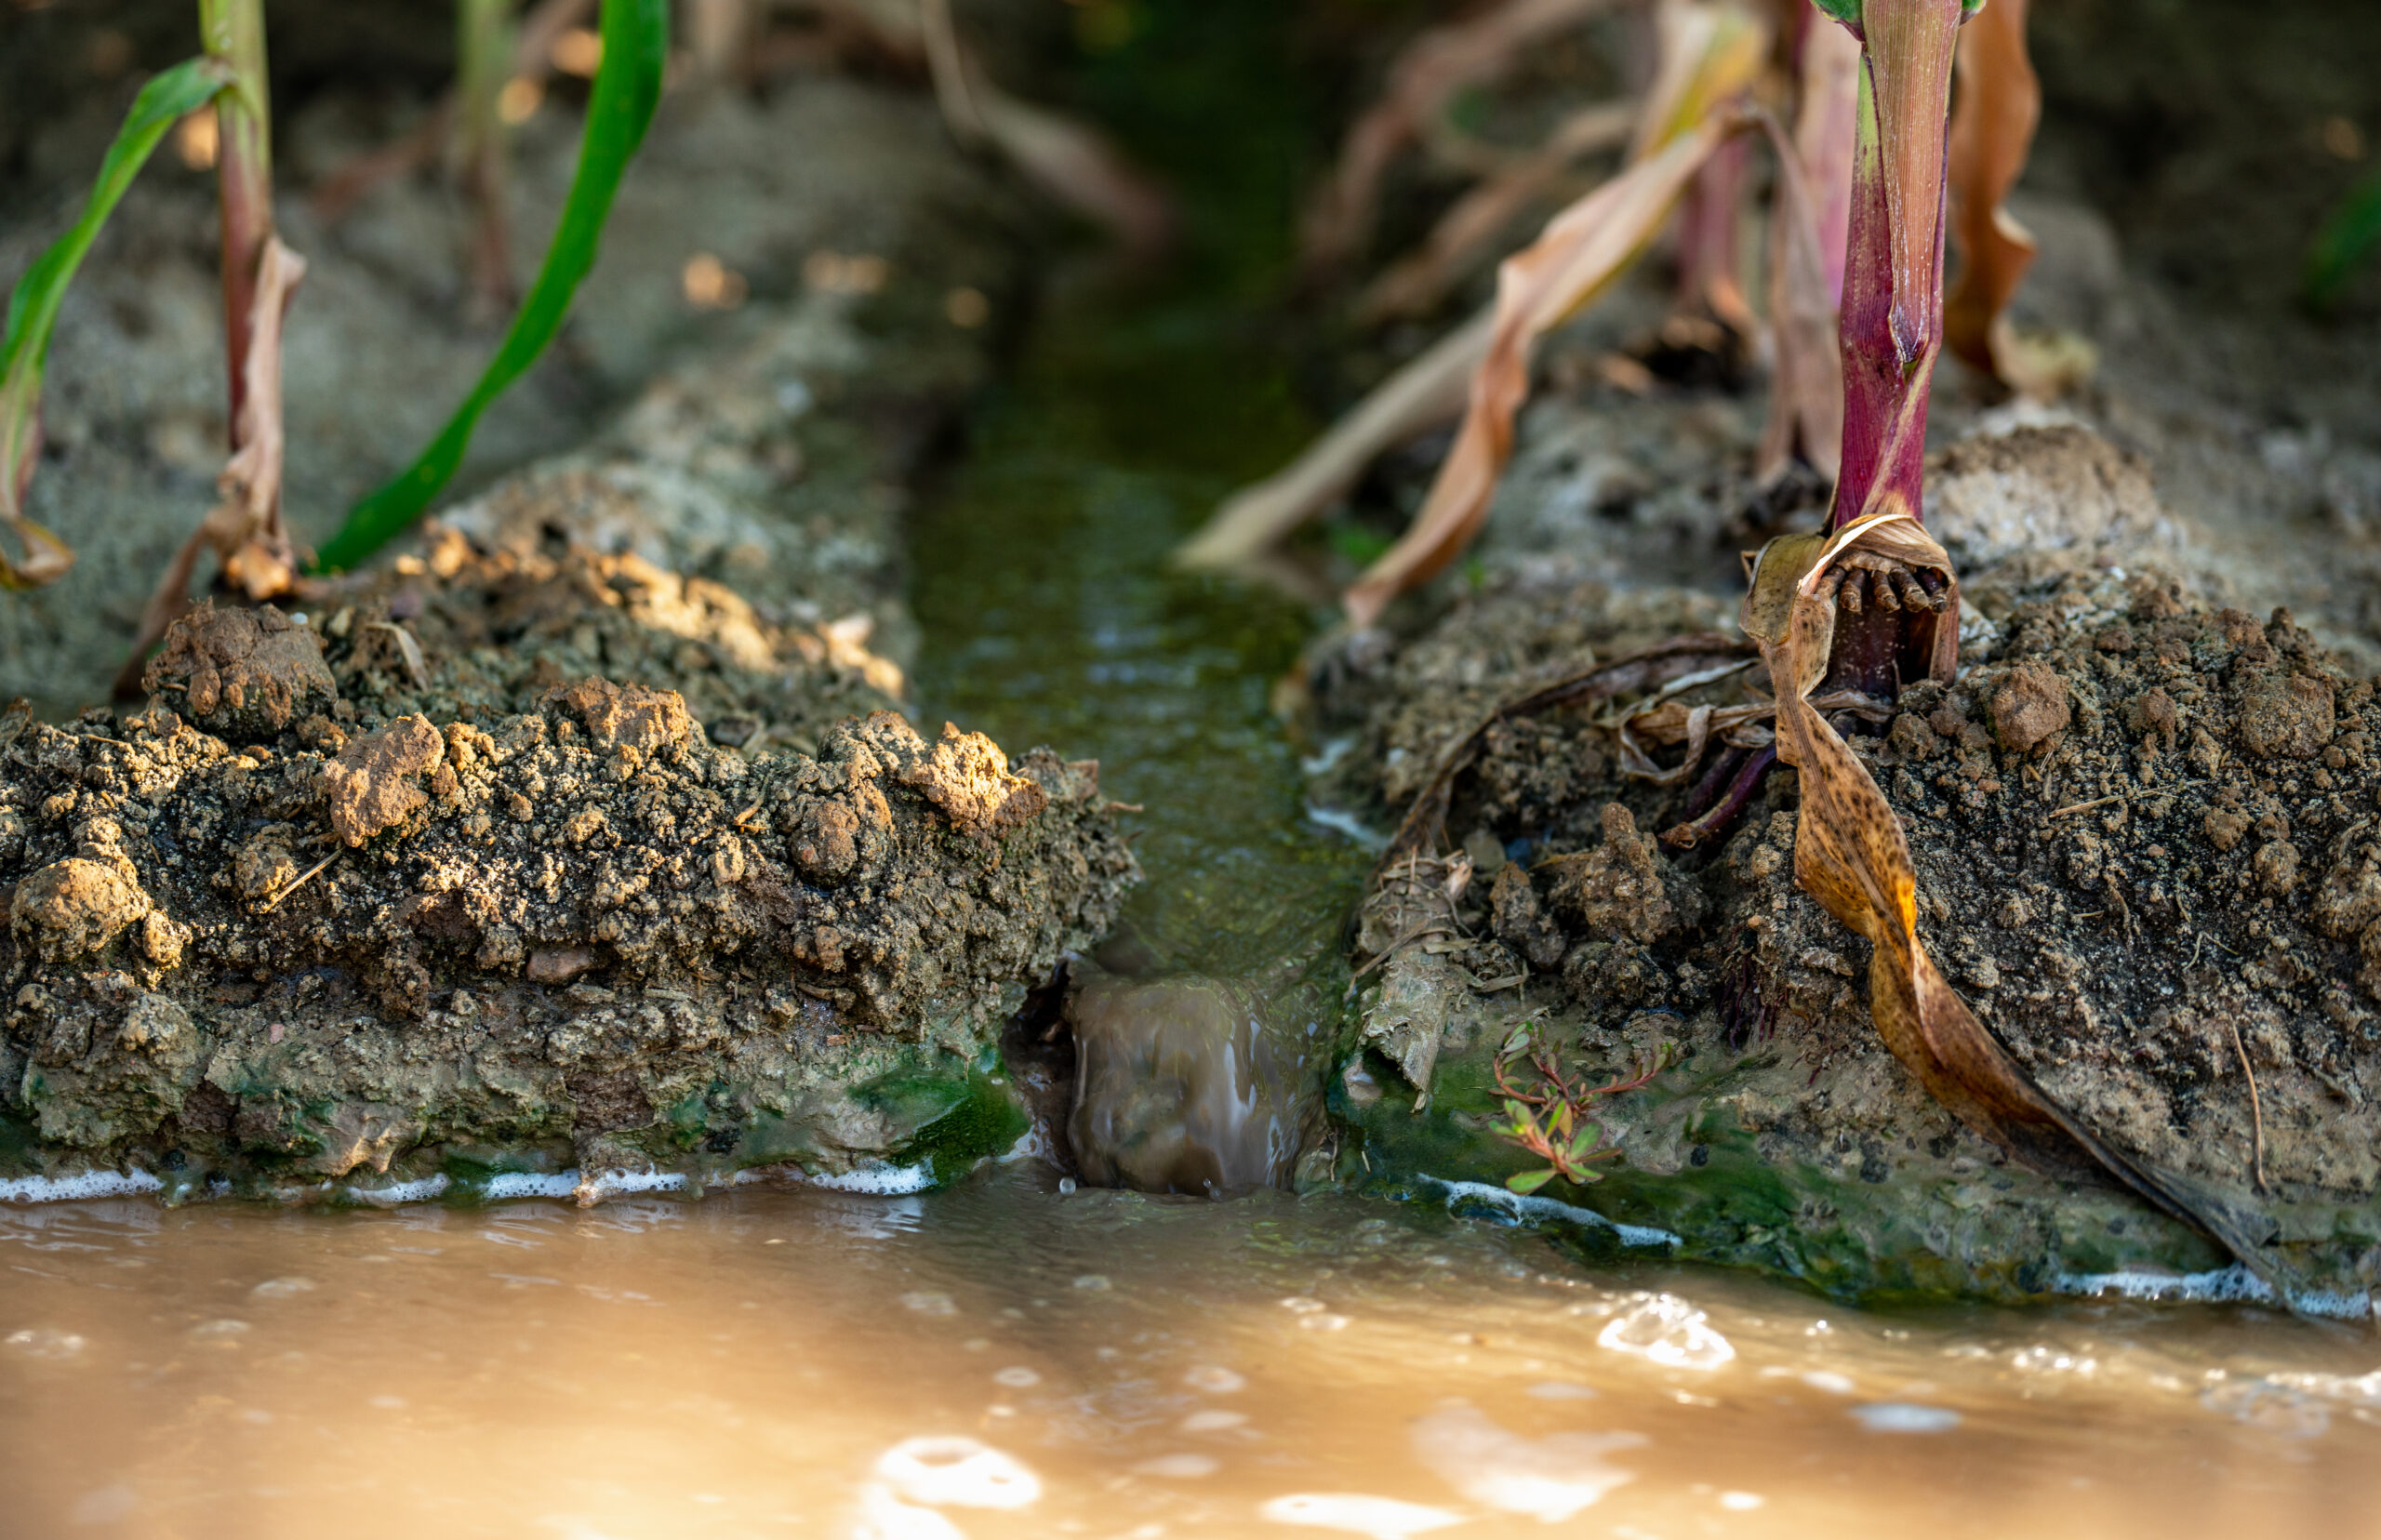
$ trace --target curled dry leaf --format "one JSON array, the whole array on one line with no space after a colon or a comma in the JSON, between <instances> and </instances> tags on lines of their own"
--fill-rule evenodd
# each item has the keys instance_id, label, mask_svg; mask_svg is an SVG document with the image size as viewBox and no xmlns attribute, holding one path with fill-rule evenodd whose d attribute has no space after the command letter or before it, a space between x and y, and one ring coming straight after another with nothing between
<instances>
[{"instance_id":1,"label":"curled dry leaf","mask_svg":"<svg viewBox=\"0 0 2381 1540\"><path fill-rule=\"evenodd\" d=\"M2090 343L2068 334L2017 333L2005 312L2037 253L2036 240L2010 214L2002 202L2024 170L2041 111L2041 88L2028 54L2026 32L2028 0L1994 0L1962 28L1957 58L1958 93L1951 116L1949 156L1952 238L1962 253L1961 272L1944 304L1944 343L1954 355L2015 392L2038 399L2055 399L2089 377L2097 361Z\"/></svg>"},{"instance_id":2,"label":"curled dry leaf","mask_svg":"<svg viewBox=\"0 0 2381 1540\"><path fill-rule=\"evenodd\" d=\"M1303 236L1303 259L1310 270L1327 269L1352 258L1368 238L1377 217L1380 181L1398 153L1422 137L1457 90L1498 75L1531 45L1612 6L1614 0L1508 0L1474 18L1426 31L1405 48L1390 68L1384 94L1350 127L1337 166L1308 213Z\"/></svg>"},{"instance_id":3,"label":"curled dry leaf","mask_svg":"<svg viewBox=\"0 0 2381 1540\"><path fill-rule=\"evenodd\" d=\"M1778 538L1762 551L1742 612L1742 626L1759 646L1777 692L1778 757L1799 774L1802 802L1795 843L1795 878L1832 916L1870 942L1869 1006L1881 1038L1934 1097L1972 1128L2046 1170L2073 1176L2103 1169L2177 1217L2201 1226L2254 1268L2266 1271L2247 1224L2229 1205L2114 1148L2039 1089L1943 977L1917 934L1916 875L1899 820L1865 765L1807 697L1828 671L1837 610L1819 584L1831 564L1867 555L1942 575L1951 602L1924 639L1929 672L1948 683L1956 666L1957 584L1946 553L1906 511L1867 517L1836 532Z\"/></svg>"},{"instance_id":4,"label":"curled dry leaf","mask_svg":"<svg viewBox=\"0 0 2381 1540\"><path fill-rule=\"evenodd\" d=\"M1355 307L1356 320L1363 325L1428 313L1465 276L1479 255L1531 204L1554 189L1579 157L1616 145L1629 137L1640 113L1634 102L1611 102L1587 107L1568 116L1539 149L1511 166L1496 171L1457 201L1436 223L1420 249L1393 264L1368 286Z\"/></svg>"},{"instance_id":5,"label":"curled dry leaf","mask_svg":"<svg viewBox=\"0 0 2381 1540\"><path fill-rule=\"evenodd\" d=\"M1842 280L1842 245L1839 226L1831 281L1823 220L1831 192L1816 184L1798 142L1789 142L1775 122L1764 114L1762 120L1779 169L1770 231L1769 302L1775 350L1771 405L1756 465L1764 481L1783 472L1796 453L1830 481L1841 466L1844 406L1837 300Z\"/></svg>"},{"instance_id":6,"label":"curled dry leaf","mask_svg":"<svg viewBox=\"0 0 2381 1540\"><path fill-rule=\"evenodd\" d=\"M2027 0L1996 0L1963 29L1957 55L1958 97L1950 124L1949 156L1954 235L1962 256L1962 271L1945 304L1945 342L1954 355L2007 384L1999 358L2007 335L2006 308L2036 255L2036 240L2005 210L2003 200L2024 168L2041 111L2041 86L2028 57L2025 33Z\"/></svg>"}]
</instances>

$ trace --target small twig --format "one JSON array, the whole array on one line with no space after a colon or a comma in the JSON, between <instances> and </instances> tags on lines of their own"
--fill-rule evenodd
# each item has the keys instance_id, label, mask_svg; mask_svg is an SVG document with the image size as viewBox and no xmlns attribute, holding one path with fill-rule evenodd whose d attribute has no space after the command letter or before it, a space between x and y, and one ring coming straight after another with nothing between
<instances>
[{"instance_id":1,"label":"small twig","mask_svg":"<svg viewBox=\"0 0 2381 1540\"><path fill-rule=\"evenodd\" d=\"M2253 1118L2253 1175L2255 1190L2261 1193L2268 1189L2263 1162L2263 1140L2261 1101L2257 1083L2251 1062L2236 1023L2228 1018L2227 1026L2248 1084Z\"/></svg>"},{"instance_id":2,"label":"small twig","mask_svg":"<svg viewBox=\"0 0 2381 1540\"><path fill-rule=\"evenodd\" d=\"M739 830L743 830L750 819L759 812L763 804L759 799L736 815L732 822Z\"/></svg>"},{"instance_id":3,"label":"small twig","mask_svg":"<svg viewBox=\"0 0 2381 1540\"><path fill-rule=\"evenodd\" d=\"M2057 809L2046 816L2055 818L2070 814L2089 810L2112 803L2124 802L2127 794L2115 794Z\"/></svg>"},{"instance_id":4,"label":"small twig","mask_svg":"<svg viewBox=\"0 0 2381 1540\"><path fill-rule=\"evenodd\" d=\"M340 852L336 850L299 876L264 904L259 912L270 912L289 896L337 859Z\"/></svg>"}]
</instances>

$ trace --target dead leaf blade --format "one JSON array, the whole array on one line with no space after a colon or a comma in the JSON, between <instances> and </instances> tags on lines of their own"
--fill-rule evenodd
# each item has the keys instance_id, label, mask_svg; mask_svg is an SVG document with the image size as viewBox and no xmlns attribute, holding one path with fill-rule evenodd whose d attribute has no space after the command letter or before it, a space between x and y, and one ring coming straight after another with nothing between
<instances>
[{"instance_id":1,"label":"dead leaf blade","mask_svg":"<svg viewBox=\"0 0 2381 1540\"><path fill-rule=\"evenodd\" d=\"M1484 519L1511 447L1515 415L1528 392L1531 354L1537 338L1596 297L1653 238L1694 174L1737 126L1730 119L1712 117L1636 164L1557 217L1534 245L1501 264L1492 337L1472 381L1464 423L1415 524L1345 594L1346 606L1354 624L1370 625L1391 598L1436 574L1468 545Z\"/></svg>"}]
</instances>

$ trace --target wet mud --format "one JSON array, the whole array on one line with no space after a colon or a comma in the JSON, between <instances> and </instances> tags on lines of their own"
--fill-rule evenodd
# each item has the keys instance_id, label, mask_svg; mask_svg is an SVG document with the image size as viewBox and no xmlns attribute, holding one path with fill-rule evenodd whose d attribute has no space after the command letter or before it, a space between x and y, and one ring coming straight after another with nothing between
<instances>
[{"instance_id":1,"label":"wet mud","mask_svg":"<svg viewBox=\"0 0 2381 1540\"><path fill-rule=\"evenodd\" d=\"M1903 823L1918 874L1921 936L1980 1018L2043 1090L2098 1135L2255 1242L2237 1257L2115 1185L2077 1187L2023 1168L1935 1107L1875 1036L1864 989L1867 948L1794 885L1795 779L1773 774L1737 824L1688 851L1655 840L1685 820L1702 764L1666 786L1626 772L1622 700L1512 716L1480 733L1432 858L1384 870L1356 951L1379 979L1363 1003L1368 1052L1342 1075L1334 1106L1363 1130L1354 1175L1498 1182L1538 1162L1496 1133L1500 1075L1532 1083L1524 1047L1550 1050L1590 1086L1671 1055L1650 1086L1611 1098L1604 1123L1618 1157L1596 1186L1548 1185L1591 1244L1618 1244L1609 1220L1646 1228L1668 1254L1751 1263L1859 1297L1946 1292L2032 1295L2125 1269L2201 1274L2236 1263L2309 1308L2363 1311L2381 1236L2374 1189L2381 979L2362 939L2381 911L2374 686L2291 619L2204 604L2175 571L2177 544L2137 465L2077 430L1973 439L1936 458L1933 488L1946 543L1972 559L1959 683L1907 688L1892 716L1852 739ZM1455 746L1503 700L1664 637L1723 624L1714 598L1681 590L1536 591L1522 582L1464 601L1412 637L1354 636L1321 658L1324 719L1360 745L1337 770L1335 794L1390 828ZM1674 694L1683 704L1738 705L1749 688L1742 673Z\"/></svg>"}]
</instances>

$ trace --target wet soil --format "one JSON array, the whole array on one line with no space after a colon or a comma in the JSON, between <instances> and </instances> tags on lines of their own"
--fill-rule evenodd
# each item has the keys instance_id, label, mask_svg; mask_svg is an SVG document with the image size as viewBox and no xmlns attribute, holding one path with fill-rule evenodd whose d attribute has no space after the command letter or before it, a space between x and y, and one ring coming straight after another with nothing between
<instances>
[{"instance_id":1,"label":"wet soil","mask_svg":"<svg viewBox=\"0 0 2381 1540\"><path fill-rule=\"evenodd\" d=\"M2361 1301L2376 1255L2375 973L2365 959L2377 780L2374 686L2290 619L2200 604L2159 557L2162 518L2137 469L2085 433L2067 429L1968 441L1937 459L1933 484L1947 544L1999 564L1972 566L1959 683L1915 685L1857 747L1906 829L1918 874L1922 937L1978 1015L2045 1091L2101 1135L2214 1212L2240 1215L2259 1244L2245 1262L2314 1301ZM1652 835L1683 822L1701 766L1668 787L1626 773L1617 702L1496 722L1456 786L1438 878L1459 890L1445 924L1419 947L1372 926L1357 950L1386 955L1366 1030L1389 1062L1345 1079L1342 1097L1396 1171L1501 1177L1529 1162L1486 1131L1498 1053L1520 1027L1600 1083L1674 1045L1675 1066L1649 1090L1616 1098L1611 1124L1626 1168L1590 1201L1605 1216L1676 1232L1686 1255L1732 1255L1857 1294L1953 1286L2024 1294L2137 1261L2184 1270L2211 1265L2204 1245L2119 1194L2076 1194L2028 1175L1934 1107L1878 1041L1868 1018L1865 947L1793 884L1794 778L1776 774L1725 841L1661 851ZM1721 619L1711 599L1674 589L1538 591L1519 583L1464 601L1415 638L1352 637L1317 672L1356 745L1334 777L1340 795L1385 828L1492 709L1559 676ZM1744 699L1742 675L1675 695L1687 705Z\"/></svg>"}]
</instances>

